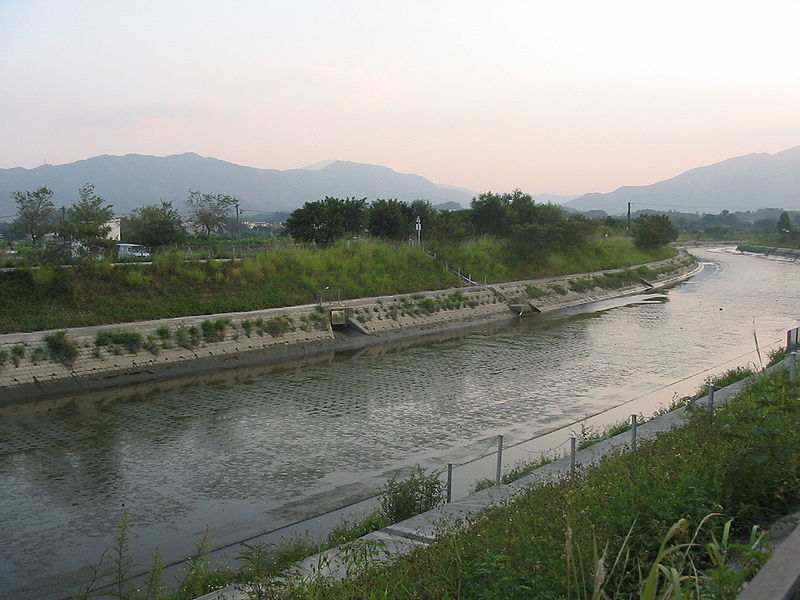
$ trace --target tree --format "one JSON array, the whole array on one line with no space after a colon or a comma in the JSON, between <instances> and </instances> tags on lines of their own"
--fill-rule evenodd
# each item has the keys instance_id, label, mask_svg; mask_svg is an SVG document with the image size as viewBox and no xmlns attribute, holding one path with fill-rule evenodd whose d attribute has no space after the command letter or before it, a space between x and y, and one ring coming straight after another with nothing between
<instances>
[{"instance_id":1,"label":"tree","mask_svg":"<svg viewBox=\"0 0 800 600\"><path fill-rule=\"evenodd\" d=\"M192 218L209 239L212 235L224 230L230 217L230 212L239 204L237 199L231 196L223 194L211 194L190 190L187 200L187 204L192 213Z\"/></svg>"},{"instance_id":2,"label":"tree","mask_svg":"<svg viewBox=\"0 0 800 600\"><path fill-rule=\"evenodd\" d=\"M55 208L52 201L53 191L46 187L42 187L34 191L16 191L11 194L16 203L18 216L13 223L14 230L25 235L30 238L32 247L36 250L36 245L41 236L52 228L52 216Z\"/></svg>"},{"instance_id":3,"label":"tree","mask_svg":"<svg viewBox=\"0 0 800 600\"><path fill-rule=\"evenodd\" d=\"M132 210L127 222L127 230L123 236L129 241L151 247L163 246L180 243L184 240L186 236L181 218L171 202L161 200L161 206L153 205L147 205Z\"/></svg>"},{"instance_id":4,"label":"tree","mask_svg":"<svg viewBox=\"0 0 800 600\"><path fill-rule=\"evenodd\" d=\"M479 235L491 235L505 238L511 231L513 220L510 208L511 198L509 194L495 194L491 192L487 192L473 199L471 203L471 217L475 233Z\"/></svg>"},{"instance_id":5,"label":"tree","mask_svg":"<svg viewBox=\"0 0 800 600\"><path fill-rule=\"evenodd\" d=\"M308 202L291 213L285 224L285 230L291 237L297 241L322 245L328 245L339 239L349 236L356 236L361 234L366 216L365 206L366 198L359 199L351 198L341 199L327 196L323 201Z\"/></svg>"},{"instance_id":6,"label":"tree","mask_svg":"<svg viewBox=\"0 0 800 600\"><path fill-rule=\"evenodd\" d=\"M666 244L677 239L678 232L667 215L659 214L642 214L635 221L633 227L634 244L641 249L651 249Z\"/></svg>"},{"instance_id":7,"label":"tree","mask_svg":"<svg viewBox=\"0 0 800 600\"><path fill-rule=\"evenodd\" d=\"M790 216L787 212L782 212L777 222L777 229L778 233L784 236L790 235L794 230L792 222Z\"/></svg>"},{"instance_id":8,"label":"tree","mask_svg":"<svg viewBox=\"0 0 800 600\"><path fill-rule=\"evenodd\" d=\"M378 199L371 204L368 210L368 229L371 235L378 237L399 241L407 239L413 231L415 217L412 214L411 207L406 203L393 199L384 200Z\"/></svg>"},{"instance_id":9,"label":"tree","mask_svg":"<svg viewBox=\"0 0 800 600\"><path fill-rule=\"evenodd\" d=\"M72 249L73 255L84 258L94 258L110 250L115 242L107 237L110 230L109 222L113 216L112 205L105 205L102 197L96 195L94 191L94 184L87 184L79 190L79 201L73 204L66 212L66 220L60 224L58 230L60 234Z\"/></svg>"}]
</instances>

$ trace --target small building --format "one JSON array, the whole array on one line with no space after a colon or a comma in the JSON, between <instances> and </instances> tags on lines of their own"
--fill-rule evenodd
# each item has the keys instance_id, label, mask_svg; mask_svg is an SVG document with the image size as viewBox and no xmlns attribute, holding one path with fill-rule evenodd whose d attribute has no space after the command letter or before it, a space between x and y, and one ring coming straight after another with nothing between
<instances>
[{"instance_id":1,"label":"small building","mask_svg":"<svg viewBox=\"0 0 800 600\"><path fill-rule=\"evenodd\" d=\"M106 226L110 228L106 236L110 240L121 241L121 218L113 218L107 222Z\"/></svg>"}]
</instances>

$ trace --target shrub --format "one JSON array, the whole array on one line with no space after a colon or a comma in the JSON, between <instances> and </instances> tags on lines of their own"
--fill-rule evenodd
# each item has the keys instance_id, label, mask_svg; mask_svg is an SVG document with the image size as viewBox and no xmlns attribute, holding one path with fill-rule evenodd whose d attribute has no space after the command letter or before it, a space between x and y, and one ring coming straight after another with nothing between
<instances>
[{"instance_id":1,"label":"shrub","mask_svg":"<svg viewBox=\"0 0 800 600\"><path fill-rule=\"evenodd\" d=\"M393 477L385 484L380 499L381 508L385 516L393 523L399 522L431 509L442 503L443 499L443 485L435 475L430 474L417 464L407 478L400 480Z\"/></svg>"},{"instance_id":2,"label":"shrub","mask_svg":"<svg viewBox=\"0 0 800 600\"><path fill-rule=\"evenodd\" d=\"M38 347L33 349L31 353L31 360L35 365L37 364L46 358L46 353L43 348Z\"/></svg>"},{"instance_id":3,"label":"shrub","mask_svg":"<svg viewBox=\"0 0 800 600\"><path fill-rule=\"evenodd\" d=\"M132 354L136 353L141 349L143 341L143 337L139 332L125 331L102 331L97 334L95 341L95 345L99 347L108 346L120 346Z\"/></svg>"},{"instance_id":4,"label":"shrub","mask_svg":"<svg viewBox=\"0 0 800 600\"><path fill-rule=\"evenodd\" d=\"M147 286L150 282L150 277L138 270L131 270L126 273L125 278L125 282L129 287L136 288L143 288Z\"/></svg>"},{"instance_id":5,"label":"shrub","mask_svg":"<svg viewBox=\"0 0 800 600\"><path fill-rule=\"evenodd\" d=\"M175 333L175 340L178 346L188 349L193 349L199 344L200 338L199 329L195 326L187 327L184 325L179 325Z\"/></svg>"},{"instance_id":6,"label":"shrub","mask_svg":"<svg viewBox=\"0 0 800 600\"><path fill-rule=\"evenodd\" d=\"M566 289L562 286L558 284L550 284L549 287L556 293L560 295L565 295L568 293Z\"/></svg>"},{"instance_id":7,"label":"shrub","mask_svg":"<svg viewBox=\"0 0 800 600\"><path fill-rule=\"evenodd\" d=\"M525 289L527 294L530 299L537 299L547 295L547 292L534 285L528 285Z\"/></svg>"},{"instance_id":8,"label":"shrub","mask_svg":"<svg viewBox=\"0 0 800 600\"><path fill-rule=\"evenodd\" d=\"M212 320L204 320L201 324L203 339L207 342L216 342L223 341L226 336L226 329L231 324L231 320L226 318Z\"/></svg>"},{"instance_id":9,"label":"shrub","mask_svg":"<svg viewBox=\"0 0 800 600\"><path fill-rule=\"evenodd\" d=\"M247 337L251 337L254 326L253 320L248 319L243 320L239 323L241 327Z\"/></svg>"},{"instance_id":10,"label":"shrub","mask_svg":"<svg viewBox=\"0 0 800 600\"><path fill-rule=\"evenodd\" d=\"M45 336L45 342L48 354L50 359L67 367L71 367L77 357L79 352L77 343L73 339L69 338L65 330L61 330Z\"/></svg>"},{"instance_id":11,"label":"shrub","mask_svg":"<svg viewBox=\"0 0 800 600\"><path fill-rule=\"evenodd\" d=\"M264 323L264 330L272 336L277 337L283 335L292 329L291 317L285 316L275 317L268 320Z\"/></svg>"},{"instance_id":12,"label":"shrub","mask_svg":"<svg viewBox=\"0 0 800 600\"><path fill-rule=\"evenodd\" d=\"M1 349L0 352L0 368L1 368L8 362L9 358L9 353L6 349Z\"/></svg>"},{"instance_id":13,"label":"shrub","mask_svg":"<svg viewBox=\"0 0 800 600\"><path fill-rule=\"evenodd\" d=\"M160 340L165 341L169 341L171 338L171 331L169 327L165 325L161 325L156 331L156 334Z\"/></svg>"},{"instance_id":14,"label":"shrub","mask_svg":"<svg viewBox=\"0 0 800 600\"><path fill-rule=\"evenodd\" d=\"M12 346L11 351L11 360L15 367L18 367L22 359L25 355L26 349L25 343L19 343Z\"/></svg>"},{"instance_id":15,"label":"shrub","mask_svg":"<svg viewBox=\"0 0 800 600\"><path fill-rule=\"evenodd\" d=\"M155 336L148 336L146 340L142 344L143 348L152 354L152 355L157 356L161 349Z\"/></svg>"}]
</instances>

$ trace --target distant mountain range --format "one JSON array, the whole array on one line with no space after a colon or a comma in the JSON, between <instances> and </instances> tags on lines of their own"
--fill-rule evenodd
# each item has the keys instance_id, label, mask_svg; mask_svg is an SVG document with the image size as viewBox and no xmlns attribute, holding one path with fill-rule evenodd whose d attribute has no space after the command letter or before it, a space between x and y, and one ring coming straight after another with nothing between
<instances>
[{"instance_id":1,"label":"distant mountain range","mask_svg":"<svg viewBox=\"0 0 800 600\"><path fill-rule=\"evenodd\" d=\"M17 213L11 194L14 190L31 190L46 186L54 190L55 206L69 206L78 199L77 190L86 183L93 183L97 193L113 206L118 215L137 207L169 199L181 212L189 189L212 193L224 193L238 198L245 214L289 212L309 201L320 200L326 196L368 198L394 198L405 201L427 199L435 206L452 210L468 206L476 193L467 189L434 183L418 175L399 173L387 167L339 160L326 160L304 168L281 171L248 167L191 153L162 157L132 154L122 156L99 156L63 165L45 165L31 169L0 169L0 220L11 220ZM691 170L670 179L646 186L625 186L607 194L591 193L576 197L540 194L534 198L540 203L554 202L571 211L604 211L610 214L624 214L630 201L633 211L648 209L717 213L723 209L734 211L773 208L800 210L800 150L800 146L774 154L750 154Z\"/></svg>"},{"instance_id":2,"label":"distant mountain range","mask_svg":"<svg viewBox=\"0 0 800 600\"><path fill-rule=\"evenodd\" d=\"M675 177L648 186L625 186L607 194L595 193L586 194L568 202L566 206L582 211L593 210L602 210L614 215L626 212L628 202L632 202L632 210L652 209L666 211L671 209L681 212L719 213L723 208L733 212L739 210L755 210L763 208L779 208L789 210L800 210L800 146L774 154L751 154L730 159L707 166L693 169Z\"/></svg>"},{"instance_id":3,"label":"distant mountain range","mask_svg":"<svg viewBox=\"0 0 800 600\"><path fill-rule=\"evenodd\" d=\"M97 194L113 206L117 215L146 204L157 204L160 199L169 200L182 211L189 189L210 193L223 193L236 197L244 210L255 212L291 211L309 201L321 200L326 196L368 198L394 198L405 201L425 198L435 205L466 207L476 194L469 190L436 184L418 175L398 173L387 167L344 161L325 161L304 169L281 170L247 167L212 158L205 158L193 153L162 157L132 154L122 156L104 155L58 166L44 165L31 169L18 168L0 169L0 220L10 220L16 215L16 206L10 196L14 190L32 190L44 186L53 189L55 206L69 206L78 199L78 189L87 183L93 183Z\"/></svg>"}]
</instances>

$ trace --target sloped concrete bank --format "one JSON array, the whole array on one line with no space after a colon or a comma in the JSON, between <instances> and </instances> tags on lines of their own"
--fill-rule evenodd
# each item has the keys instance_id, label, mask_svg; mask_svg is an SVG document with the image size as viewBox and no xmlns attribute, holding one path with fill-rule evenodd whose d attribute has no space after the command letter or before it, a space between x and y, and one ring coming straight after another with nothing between
<instances>
[{"instance_id":1,"label":"sloped concrete bank","mask_svg":"<svg viewBox=\"0 0 800 600\"><path fill-rule=\"evenodd\" d=\"M516 318L522 313L543 312L666 287L690 277L699 267L692 256L684 252L675 257L626 271L622 269L552 278L345 301L340 304L310 305L256 311L166 319L132 323L68 329L64 334L53 331L0 335L0 406L10 406L133 384L149 383L212 371L286 362L318 354L359 349L472 326L485 322Z\"/></svg>"}]
</instances>

